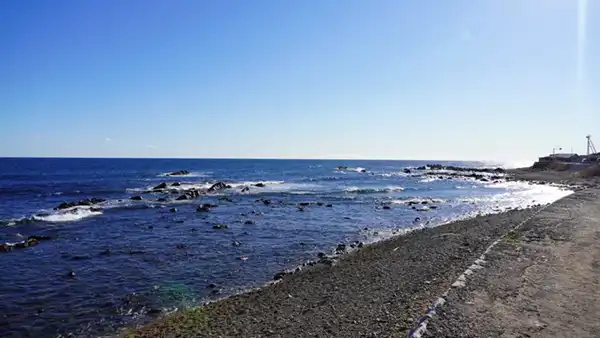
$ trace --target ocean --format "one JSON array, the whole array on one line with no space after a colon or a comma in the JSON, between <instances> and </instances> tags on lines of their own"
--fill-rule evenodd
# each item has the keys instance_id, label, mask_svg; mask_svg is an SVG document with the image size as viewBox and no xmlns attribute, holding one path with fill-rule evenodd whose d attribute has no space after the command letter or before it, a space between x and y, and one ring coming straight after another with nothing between
<instances>
[{"instance_id":1,"label":"ocean","mask_svg":"<svg viewBox=\"0 0 600 338\"><path fill-rule=\"evenodd\" d=\"M276 273L315 259L319 253L332 254L340 243L349 247L381 240L411 229L433 226L482 213L496 213L507 209L550 203L569 193L558 187L509 181L497 176L485 180L447 176L453 173L446 170L416 169L429 163L481 168L484 163L470 162L322 160L169 159L68 159L0 158L0 244L11 246L32 236L48 236L35 245L0 253L0 336L30 337L94 336L114 334L118 328L144 322L164 314L228 296L271 281ZM229 187L192 198L175 200L191 189L205 190L222 181ZM61 203L82 201L90 198L102 199L88 205L65 205L55 210ZM190 171L186 175L170 176L166 174L182 170ZM152 190L165 181L167 188Z\"/></svg>"}]
</instances>

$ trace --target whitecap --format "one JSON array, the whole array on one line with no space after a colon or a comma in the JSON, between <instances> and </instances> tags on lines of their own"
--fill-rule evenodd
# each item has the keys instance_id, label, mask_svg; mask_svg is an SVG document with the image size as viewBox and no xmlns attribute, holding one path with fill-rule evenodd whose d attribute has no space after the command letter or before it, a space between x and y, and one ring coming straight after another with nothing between
<instances>
[{"instance_id":1,"label":"whitecap","mask_svg":"<svg viewBox=\"0 0 600 338\"><path fill-rule=\"evenodd\" d=\"M68 222L81 220L81 219L102 214L101 210L93 209L89 208L91 207L75 207L50 213L46 214L43 213L34 215L31 217L35 220L49 222L53 223L58 222Z\"/></svg>"}]
</instances>

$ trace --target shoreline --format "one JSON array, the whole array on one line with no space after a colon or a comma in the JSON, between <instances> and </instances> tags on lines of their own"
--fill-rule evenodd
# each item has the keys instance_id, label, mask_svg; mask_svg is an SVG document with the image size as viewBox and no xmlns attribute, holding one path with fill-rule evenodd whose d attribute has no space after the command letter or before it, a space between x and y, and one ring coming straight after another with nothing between
<instances>
[{"instance_id":1,"label":"shoreline","mask_svg":"<svg viewBox=\"0 0 600 338\"><path fill-rule=\"evenodd\" d=\"M282 275L279 281L194 308L156 319L133 330L124 329L121 335L133 334L137 337L164 337L193 335L197 337L230 336L258 337L267 336L370 336L408 335L433 301L438 297L496 240L512 229L514 225L531 217L540 207L530 208L474 217L443 224L430 228L416 229L363 247L340 257L338 262L324 262L295 273ZM569 184L576 183L551 180L544 180L543 175L524 177L515 173L511 173L516 180Z\"/></svg>"}]
</instances>

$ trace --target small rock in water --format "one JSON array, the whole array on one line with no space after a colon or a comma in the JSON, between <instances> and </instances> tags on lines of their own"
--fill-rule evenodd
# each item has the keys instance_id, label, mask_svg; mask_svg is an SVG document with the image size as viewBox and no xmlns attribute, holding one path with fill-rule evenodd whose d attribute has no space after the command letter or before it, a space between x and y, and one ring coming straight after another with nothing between
<instances>
[{"instance_id":1,"label":"small rock in water","mask_svg":"<svg viewBox=\"0 0 600 338\"><path fill-rule=\"evenodd\" d=\"M232 246L240 246L241 244L241 242L237 241L233 241L232 244Z\"/></svg>"},{"instance_id":2,"label":"small rock in water","mask_svg":"<svg viewBox=\"0 0 600 338\"><path fill-rule=\"evenodd\" d=\"M190 198L186 195L182 195L178 197L177 196L176 200L187 200Z\"/></svg>"},{"instance_id":3,"label":"small rock in water","mask_svg":"<svg viewBox=\"0 0 600 338\"><path fill-rule=\"evenodd\" d=\"M214 224L213 229L227 229L228 227L227 225L221 224L217 224L219 225L215 225Z\"/></svg>"},{"instance_id":4,"label":"small rock in water","mask_svg":"<svg viewBox=\"0 0 600 338\"><path fill-rule=\"evenodd\" d=\"M381 208L384 210L389 210L392 208L388 205L385 205Z\"/></svg>"},{"instance_id":5,"label":"small rock in water","mask_svg":"<svg viewBox=\"0 0 600 338\"><path fill-rule=\"evenodd\" d=\"M241 191L242 193L250 191L250 188L246 186L244 187L243 187Z\"/></svg>"},{"instance_id":6,"label":"small rock in water","mask_svg":"<svg viewBox=\"0 0 600 338\"><path fill-rule=\"evenodd\" d=\"M110 249L107 249L103 251L99 254L102 255L110 255L112 253Z\"/></svg>"},{"instance_id":7,"label":"small rock in water","mask_svg":"<svg viewBox=\"0 0 600 338\"><path fill-rule=\"evenodd\" d=\"M130 200L135 201L139 201L143 200L142 196L131 196L133 197L129 198Z\"/></svg>"},{"instance_id":8,"label":"small rock in water","mask_svg":"<svg viewBox=\"0 0 600 338\"><path fill-rule=\"evenodd\" d=\"M167 183L165 182L163 182L158 185L152 188L154 189L151 190L160 190L168 188L167 187Z\"/></svg>"},{"instance_id":9,"label":"small rock in water","mask_svg":"<svg viewBox=\"0 0 600 338\"><path fill-rule=\"evenodd\" d=\"M177 244L176 247L178 249L186 249L187 247L187 245L185 244Z\"/></svg>"},{"instance_id":10,"label":"small rock in water","mask_svg":"<svg viewBox=\"0 0 600 338\"><path fill-rule=\"evenodd\" d=\"M198 206L196 210L196 212L209 212L210 210L210 206L206 204L205 204Z\"/></svg>"},{"instance_id":11,"label":"small rock in water","mask_svg":"<svg viewBox=\"0 0 600 338\"><path fill-rule=\"evenodd\" d=\"M324 202L317 202L318 207L319 206L323 206L324 204Z\"/></svg>"},{"instance_id":12,"label":"small rock in water","mask_svg":"<svg viewBox=\"0 0 600 338\"><path fill-rule=\"evenodd\" d=\"M300 202L299 205L303 207L309 206L310 204L310 202Z\"/></svg>"},{"instance_id":13,"label":"small rock in water","mask_svg":"<svg viewBox=\"0 0 600 338\"><path fill-rule=\"evenodd\" d=\"M166 198L159 198L158 197L157 202L166 202L169 200Z\"/></svg>"},{"instance_id":14,"label":"small rock in water","mask_svg":"<svg viewBox=\"0 0 600 338\"><path fill-rule=\"evenodd\" d=\"M346 251L346 245L342 243L343 244L338 244L338 246L336 248L336 253L342 253Z\"/></svg>"},{"instance_id":15,"label":"small rock in water","mask_svg":"<svg viewBox=\"0 0 600 338\"><path fill-rule=\"evenodd\" d=\"M209 284L207 287L210 288L215 288L218 286L214 283Z\"/></svg>"},{"instance_id":16,"label":"small rock in water","mask_svg":"<svg viewBox=\"0 0 600 338\"><path fill-rule=\"evenodd\" d=\"M283 277L287 274L284 272L279 272L275 274L273 279L275 280L279 280L283 279Z\"/></svg>"},{"instance_id":17,"label":"small rock in water","mask_svg":"<svg viewBox=\"0 0 600 338\"><path fill-rule=\"evenodd\" d=\"M147 227L149 230L153 229L154 227L151 225Z\"/></svg>"},{"instance_id":18,"label":"small rock in water","mask_svg":"<svg viewBox=\"0 0 600 338\"><path fill-rule=\"evenodd\" d=\"M318 258L322 258L326 257L326 254L323 252L319 252L317 255Z\"/></svg>"},{"instance_id":19,"label":"small rock in water","mask_svg":"<svg viewBox=\"0 0 600 338\"><path fill-rule=\"evenodd\" d=\"M172 212L174 213L178 211L177 208L172 208L171 207L170 212Z\"/></svg>"},{"instance_id":20,"label":"small rock in water","mask_svg":"<svg viewBox=\"0 0 600 338\"><path fill-rule=\"evenodd\" d=\"M70 271L67 275L67 277L72 278L74 278L76 275L74 271Z\"/></svg>"},{"instance_id":21,"label":"small rock in water","mask_svg":"<svg viewBox=\"0 0 600 338\"><path fill-rule=\"evenodd\" d=\"M252 225L256 223L255 221L251 220L247 220L243 223L247 225Z\"/></svg>"},{"instance_id":22,"label":"small rock in water","mask_svg":"<svg viewBox=\"0 0 600 338\"><path fill-rule=\"evenodd\" d=\"M331 204L327 204L326 207L333 207L333 205Z\"/></svg>"},{"instance_id":23,"label":"small rock in water","mask_svg":"<svg viewBox=\"0 0 600 338\"><path fill-rule=\"evenodd\" d=\"M305 211L304 207L298 206L297 209L299 212L304 212Z\"/></svg>"},{"instance_id":24,"label":"small rock in water","mask_svg":"<svg viewBox=\"0 0 600 338\"><path fill-rule=\"evenodd\" d=\"M238 259L244 261L246 261L250 258L247 256L241 256L239 257L238 258Z\"/></svg>"},{"instance_id":25,"label":"small rock in water","mask_svg":"<svg viewBox=\"0 0 600 338\"><path fill-rule=\"evenodd\" d=\"M261 182L257 183L253 186L258 187L265 187L265 184Z\"/></svg>"}]
</instances>

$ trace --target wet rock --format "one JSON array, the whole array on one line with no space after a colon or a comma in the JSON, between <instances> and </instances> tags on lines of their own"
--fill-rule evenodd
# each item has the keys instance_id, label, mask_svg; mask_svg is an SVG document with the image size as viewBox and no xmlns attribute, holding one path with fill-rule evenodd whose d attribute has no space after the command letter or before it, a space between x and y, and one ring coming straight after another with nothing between
<instances>
[{"instance_id":1,"label":"wet rock","mask_svg":"<svg viewBox=\"0 0 600 338\"><path fill-rule=\"evenodd\" d=\"M420 217L416 217L414 220L414 222L419 222L421 220Z\"/></svg>"},{"instance_id":2,"label":"wet rock","mask_svg":"<svg viewBox=\"0 0 600 338\"><path fill-rule=\"evenodd\" d=\"M268 205L272 204L272 201L267 199L261 199L261 200L264 205Z\"/></svg>"},{"instance_id":3,"label":"wet rock","mask_svg":"<svg viewBox=\"0 0 600 338\"><path fill-rule=\"evenodd\" d=\"M255 187L265 187L265 184L261 182L254 184Z\"/></svg>"},{"instance_id":4,"label":"wet rock","mask_svg":"<svg viewBox=\"0 0 600 338\"><path fill-rule=\"evenodd\" d=\"M326 203L322 202L317 202L316 204L319 206L322 206Z\"/></svg>"},{"instance_id":5,"label":"wet rock","mask_svg":"<svg viewBox=\"0 0 600 338\"><path fill-rule=\"evenodd\" d=\"M168 202L168 199L166 198L159 198L158 197L157 202Z\"/></svg>"},{"instance_id":6,"label":"wet rock","mask_svg":"<svg viewBox=\"0 0 600 338\"><path fill-rule=\"evenodd\" d=\"M431 209L437 209L438 207L439 206L431 205L428 207Z\"/></svg>"},{"instance_id":7,"label":"wet rock","mask_svg":"<svg viewBox=\"0 0 600 338\"><path fill-rule=\"evenodd\" d=\"M213 229L227 229L228 227L227 225L221 224L217 224L219 225L215 225L214 224Z\"/></svg>"},{"instance_id":8,"label":"wet rock","mask_svg":"<svg viewBox=\"0 0 600 338\"><path fill-rule=\"evenodd\" d=\"M196 212L209 212L211 208L210 204L202 204L196 208Z\"/></svg>"},{"instance_id":9,"label":"wet rock","mask_svg":"<svg viewBox=\"0 0 600 338\"><path fill-rule=\"evenodd\" d=\"M333 207L333 205L331 204L326 204L326 207Z\"/></svg>"},{"instance_id":10,"label":"wet rock","mask_svg":"<svg viewBox=\"0 0 600 338\"><path fill-rule=\"evenodd\" d=\"M250 190L250 188L246 186L244 186L241 190L242 193L247 192L251 191Z\"/></svg>"},{"instance_id":11,"label":"wet rock","mask_svg":"<svg viewBox=\"0 0 600 338\"><path fill-rule=\"evenodd\" d=\"M479 180L482 182L487 182L490 181L486 178L480 178Z\"/></svg>"},{"instance_id":12,"label":"wet rock","mask_svg":"<svg viewBox=\"0 0 600 338\"><path fill-rule=\"evenodd\" d=\"M232 246L240 246L241 244L241 242L237 241L233 241L232 244Z\"/></svg>"},{"instance_id":13,"label":"wet rock","mask_svg":"<svg viewBox=\"0 0 600 338\"><path fill-rule=\"evenodd\" d=\"M384 210L389 210L392 208L388 205L383 205L382 208Z\"/></svg>"},{"instance_id":14,"label":"wet rock","mask_svg":"<svg viewBox=\"0 0 600 338\"><path fill-rule=\"evenodd\" d=\"M349 168L346 166L339 166L338 165L337 170L346 170Z\"/></svg>"},{"instance_id":15,"label":"wet rock","mask_svg":"<svg viewBox=\"0 0 600 338\"><path fill-rule=\"evenodd\" d=\"M187 245L185 244L177 244L176 247L178 249L186 249L187 247Z\"/></svg>"},{"instance_id":16,"label":"wet rock","mask_svg":"<svg viewBox=\"0 0 600 338\"><path fill-rule=\"evenodd\" d=\"M99 254L105 256L107 255L111 255L112 253L113 252L109 249L106 249Z\"/></svg>"},{"instance_id":17,"label":"wet rock","mask_svg":"<svg viewBox=\"0 0 600 338\"><path fill-rule=\"evenodd\" d=\"M214 288L212 289L217 288L217 284L213 283L210 284L206 287L210 288Z\"/></svg>"},{"instance_id":18,"label":"wet rock","mask_svg":"<svg viewBox=\"0 0 600 338\"><path fill-rule=\"evenodd\" d=\"M131 255L142 254L145 252L141 250L137 250L131 249L130 251L129 249L129 254Z\"/></svg>"},{"instance_id":19,"label":"wet rock","mask_svg":"<svg viewBox=\"0 0 600 338\"><path fill-rule=\"evenodd\" d=\"M74 202L64 202L55 207L54 210L58 210L70 208L77 206L91 206L106 201L105 199L99 198L90 198L88 199L82 200Z\"/></svg>"},{"instance_id":20,"label":"wet rock","mask_svg":"<svg viewBox=\"0 0 600 338\"><path fill-rule=\"evenodd\" d=\"M234 202L230 197L226 196L222 196L218 198L219 200L228 202L232 203Z\"/></svg>"},{"instance_id":21,"label":"wet rock","mask_svg":"<svg viewBox=\"0 0 600 338\"><path fill-rule=\"evenodd\" d=\"M226 184L222 182L218 182L214 184L207 190L210 192L215 192L223 190L231 186L229 186Z\"/></svg>"},{"instance_id":22,"label":"wet rock","mask_svg":"<svg viewBox=\"0 0 600 338\"><path fill-rule=\"evenodd\" d=\"M428 204L428 201L424 200L425 201L421 201L421 204Z\"/></svg>"},{"instance_id":23,"label":"wet rock","mask_svg":"<svg viewBox=\"0 0 600 338\"><path fill-rule=\"evenodd\" d=\"M300 246L304 246L307 244L303 242L300 242L299 244Z\"/></svg>"},{"instance_id":24,"label":"wet rock","mask_svg":"<svg viewBox=\"0 0 600 338\"><path fill-rule=\"evenodd\" d=\"M170 212L174 213L178 211L177 208L172 208L171 207Z\"/></svg>"},{"instance_id":25,"label":"wet rock","mask_svg":"<svg viewBox=\"0 0 600 338\"><path fill-rule=\"evenodd\" d=\"M152 190L160 190L168 188L167 187L167 183L165 182L163 182L158 185L152 188Z\"/></svg>"},{"instance_id":26,"label":"wet rock","mask_svg":"<svg viewBox=\"0 0 600 338\"><path fill-rule=\"evenodd\" d=\"M336 253L341 254L339 253L344 253L346 250L346 245L344 244L338 244L338 246L336 248Z\"/></svg>"},{"instance_id":27,"label":"wet rock","mask_svg":"<svg viewBox=\"0 0 600 338\"><path fill-rule=\"evenodd\" d=\"M252 225L256 224L256 222L252 220L247 220L243 223L246 225Z\"/></svg>"},{"instance_id":28,"label":"wet rock","mask_svg":"<svg viewBox=\"0 0 600 338\"><path fill-rule=\"evenodd\" d=\"M38 241L49 240L52 238L49 236L43 236L37 235L33 235L28 237L28 240L36 240Z\"/></svg>"},{"instance_id":29,"label":"wet rock","mask_svg":"<svg viewBox=\"0 0 600 338\"><path fill-rule=\"evenodd\" d=\"M360 171L361 173L365 173L368 171L365 169L361 169Z\"/></svg>"},{"instance_id":30,"label":"wet rock","mask_svg":"<svg viewBox=\"0 0 600 338\"><path fill-rule=\"evenodd\" d=\"M358 248L362 248L364 245L364 243L363 242L359 242L357 246Z\"/></svg>"},{"instance_id":31,"label":"wet rock","mask_svg":"<svg viewBox=\"0 0 600 338\"><path fill-rule=\"evenodd\" d=\"M72 278L74 278L76 275L74 271L70 271L67 273L67 277Z\"/></svg>"},{"instance_id":32,"label":"wet rock","mask_svg":"<svg viewBox=\"0 0 600 338\"><path fill-rule=\"evenodd\" d=\"M173 187L176 187L181 186L181 183L179 182L174 182L170 185Z\"/></svg>"},{"instance_id":33,"label":"wet rock","mask_svg":"<svg viewBox=\"0 0 600 338\"><path fill-rule=\"evenodd\" d=\"M190 173L188 170L179 170L181 171L177 171L169 173L165 176L179 176L191 174Z\"/></svg>"},{"instance_id":34,"label":"wet rock","mask_svg":"<svg viewBox=\"0 0 600 338\"><path fill-rule=\"evenodd\" d=\"M309 206L310 204L310 202L300 202L299 205L303 207Z\"/></svg>"},{"instance_id":35,"label":"wet rock","mask_svg":"<svg viewBox=\"0 0 600 338\"><path fill-rule=\"evenodd\" d=\"M306 211L305 210L305 208L300 206L297 206L297 211L302 212Z\"/></svg>"},{"instance_id":36,"label":"wet rock","mask_svg":"<svg viewBox=\"0 0 600 338\"><path fill-rule=\"evenodd\" d=\"M152 230L154 227L151 225L147 227L149 230Z\"/></svg>"},{"instance_id":37,"label":"wet rock","mask_svg":"<svg viewBox=\"0 0 600 338\"><path fill-rule=\"evenodd\" d=\"M323 252L319 252L317 255L318 258L322 258L326 257L326 254Z\"/></svg>"},{"instance_id":38,"label":"wet rock","mask_svg":"<svg viewBox=\"0 0 600 338\"><path fill-rule=\"evenodd\" d=\"M140 201L144 199L140 196L134 196L129 199L131 200Z\"/></svg>"},{"instance_id":39,"label":"wet rock","mask_svg":"<svg viewBox=\"0 0 600 338\"><path fill-rule=\"evenodd\" d=\"M177 201L183 200L187 200L190 198L186 195L182 195L176 198Z\"/></svg>"},{"instance_id":40,"label":"wet rock","mask_svg":"<svg viewBox=\"0 0 600 338\"><path fill-rule=\"evenodd\" d=\"M279 272L274 275L273 280L275 280L275 281L283 279L283 278L286 274L286 272L282 271L283 272Z\"/></svg>"}]
</instances>

